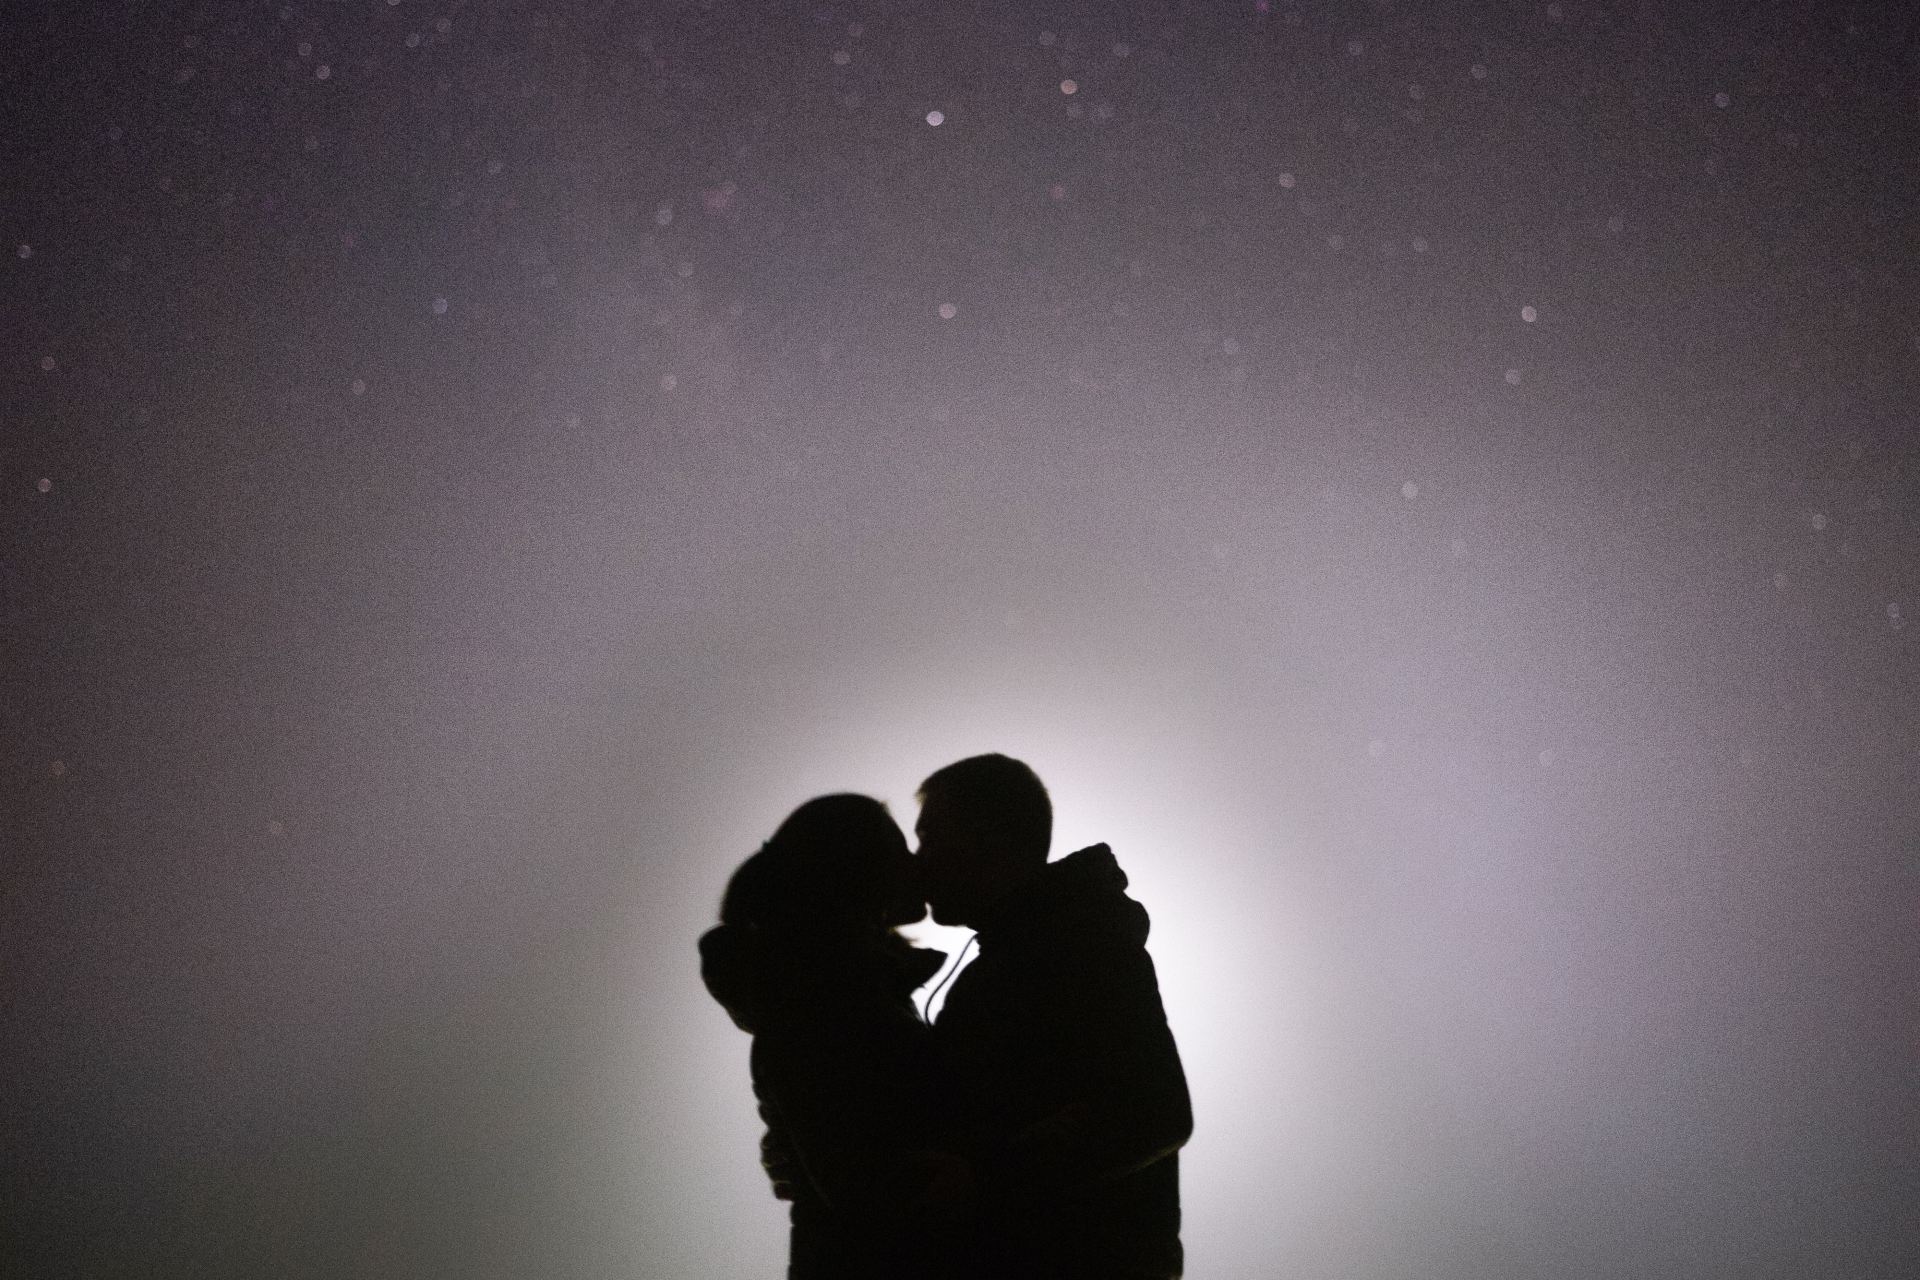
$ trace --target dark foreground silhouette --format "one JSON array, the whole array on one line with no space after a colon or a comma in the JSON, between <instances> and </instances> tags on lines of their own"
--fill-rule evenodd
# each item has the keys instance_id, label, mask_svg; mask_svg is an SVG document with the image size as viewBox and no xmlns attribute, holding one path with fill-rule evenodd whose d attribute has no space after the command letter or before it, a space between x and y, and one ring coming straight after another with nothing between
<instances>
[{"instance_id":1,"label":"dark foreground silhouette","mask_svg":"<svg viewBox=\"0 0 1920 1280\"><path fill-rule=\"evenodd\" d=\"M702 972L708 989L752 1039L751 1079L767 1129L761 1155L777 1196L791 1202L790 1277L796 1279L943 1276L956 1249L942 1238L933 1216L916 1205L930 1179L919 1150L954 1141L943 1126L931 1036L912 1005L912 992L940 968L942 953L914 948L891 930L900 917L918 918L925 909L907 895L911 866L904 836L881 804L865 797L835 794L807 802L785 821L772 840L735 872L722 904L722 923L701 938Z\"/></svg>"},{"instance_id":2,"label":"dark foreground silhouette","mask_svg":"<svg viewBox=\"0 0 1920 1280\"><path fill-rule=\"evenodd\" d=\"M1025 765L999 755L970 758L934 773L922 787L918 858L909 858L899 829L877 800L844 794L803 804L730 881L719 926L700 939L707 988L753 1038L751 1078L768 1128L761 1151L777 1196L791 1201L793 1280L879 1276L949 1280L1160 1280L1181 1275L1177 1153L1193 1127L1187 1088L1145 945L1149 922L1108 847L1098 844L1048 864L1052 812L1044 787ZM917 1016L910 994L940 966L941 954L911 947L892 930L921 916L925 899L938 921L975 927L981 953L959 976L932 1028Z\"/></svg>"}]
</instances>

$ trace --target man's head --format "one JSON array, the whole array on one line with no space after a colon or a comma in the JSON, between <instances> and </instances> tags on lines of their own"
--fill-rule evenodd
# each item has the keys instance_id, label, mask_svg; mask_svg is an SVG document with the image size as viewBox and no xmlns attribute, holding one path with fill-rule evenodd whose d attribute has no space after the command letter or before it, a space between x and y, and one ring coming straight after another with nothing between
<instances>
[{"instance_id":1,"label":"man's head","mask_svg":"<svg viewBox=\"0 0 1920 1280\"><path fill-rule=\"evenodd\" d=\"M999 898L1034 874L1046 861L1051 839L1052 810L1044 785L1027 764L997 753L966 758L936 771L923 782L917 794L922 806L916 826L921 879L936 922L977 926L984 914Z\"/></svg>"}]
</instances>

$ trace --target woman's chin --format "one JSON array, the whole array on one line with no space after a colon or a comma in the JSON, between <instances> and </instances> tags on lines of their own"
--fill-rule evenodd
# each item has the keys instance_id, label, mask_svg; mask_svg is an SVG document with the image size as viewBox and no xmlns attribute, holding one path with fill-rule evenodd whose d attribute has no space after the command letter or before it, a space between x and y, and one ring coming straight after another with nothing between
<instances>
[{"instance_id":1,"label":"woman's chin","mask_svg":"<svg viewBox=\"0 0 1920 1280\"><path fill-rule=\"evenodd\" d=\"M936 903L931 905L931 915L933 922L944 927L965 926L965 913L962 909L951 904Z\"/></svg>"},{"instance_id":2,"label":"woman's chin","mask_svg":"<svg viewBox=\"0 0 1920 1280\"><path fill-rule=\"evenodd\" d=\"M927 917L927 906L923 903L903 904L898 905L887 917L888 926L896 928L918 923Z\"/></svg>"}]
</instances>

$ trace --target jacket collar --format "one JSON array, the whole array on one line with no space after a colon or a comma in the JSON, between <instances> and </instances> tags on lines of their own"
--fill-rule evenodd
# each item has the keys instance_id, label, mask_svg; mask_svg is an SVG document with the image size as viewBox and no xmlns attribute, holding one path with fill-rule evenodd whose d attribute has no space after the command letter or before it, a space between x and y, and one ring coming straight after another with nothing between
<instances>
[{"instance_id":1,"label":"jacket collar","mask_svg":"<svg viewBox=\"0 0 1920 1280\"><path fill-rule=\"evenodd\" d=\"M998 942L1044 934L1064 924L1121 913L1145 913L1124 892L1128 882L1108 845L1100 842L1045 865L991 908L977 931L982 950Z\"/></svg>"}]
</instances>

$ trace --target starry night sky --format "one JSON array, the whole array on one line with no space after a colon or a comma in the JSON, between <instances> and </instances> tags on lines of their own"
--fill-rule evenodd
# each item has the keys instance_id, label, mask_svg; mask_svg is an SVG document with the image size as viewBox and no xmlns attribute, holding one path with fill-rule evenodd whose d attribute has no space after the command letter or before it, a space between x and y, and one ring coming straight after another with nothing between
<instances>
[{"instance_id":1,"label":"starry night sky","mask_svg":"<svg viewBox=\"0 0 1920 1280\"><path fill-rule=\"evenodd\" d=\"M1060 852L1108 839L1156 920L1153 948L1195 1091L1198 1131L1184 1159L1190 1275L1358 1279L1894 1277L1914 1268L1920 582L1920 21L1894 4L1234 3L131 3L10 5L0 23L0 839L0 1085L8 1276L716 1278L779 1274L784 1225L757 1166L745 1042L700 990L693 947L730 869L808 794L870 790L911 826L917 780L962 753L1003 749L1033 762L1061 806Z\"/></svg>"}]
</instances>

